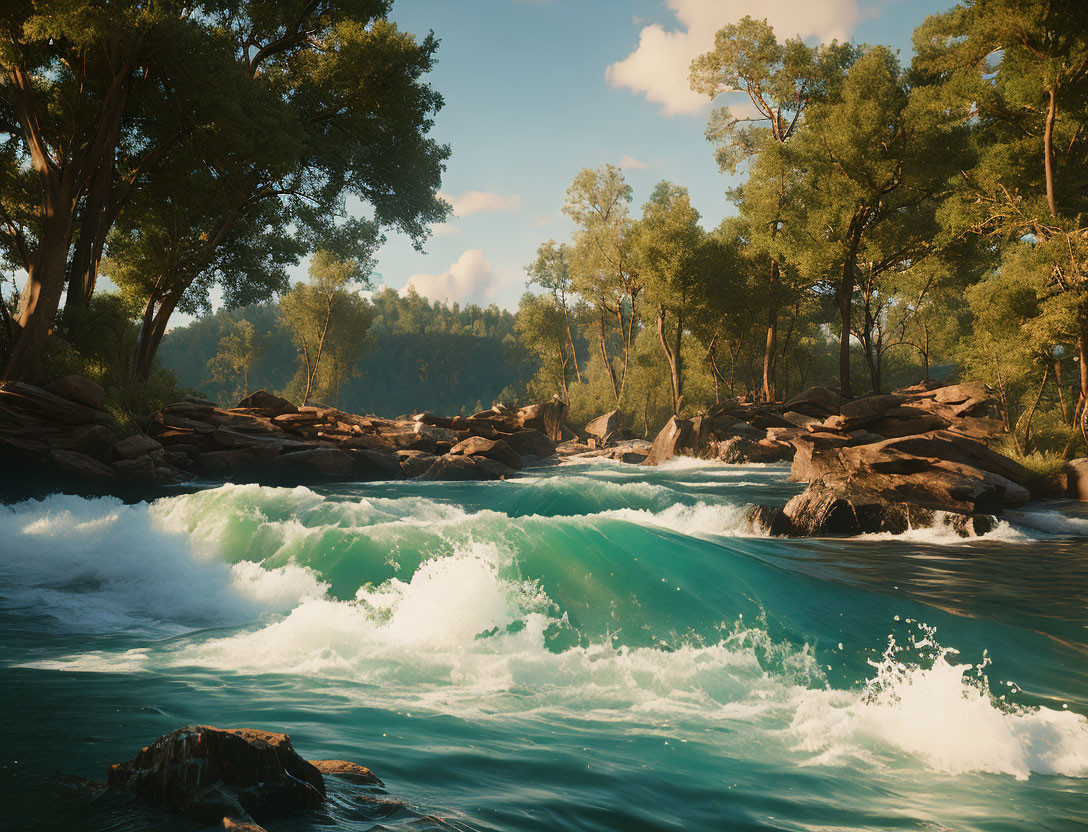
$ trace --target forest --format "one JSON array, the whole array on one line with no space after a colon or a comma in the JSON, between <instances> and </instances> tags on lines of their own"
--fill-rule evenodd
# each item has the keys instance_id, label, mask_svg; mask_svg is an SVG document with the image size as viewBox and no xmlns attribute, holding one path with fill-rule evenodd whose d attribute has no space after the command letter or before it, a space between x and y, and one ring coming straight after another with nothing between
<instances>
[{"instance_id":1,"label":"forest","mask_svg":"<svg viewBox=\"0 0 1088 832\"><path fill-rule=\"evenodd\" d=\"M709 149L723 173L742 175L741 185L723 193L728 219L705 228L683 185L663 180L640 206L618 166L579 171L561 207L576 229L568 241L542 240L516 315L493 308L449 307L388 289L367 298L375 252L390 231L408 234L419 246L450 209L437 192L449 148L429 136L442 99L423 79L436 57L437 41L398 31L384 2L217 2L200 6L70 3L63 14L44 4L9 8L1 19L0 244L8 271L28 276L5 287L0 335L5 379L27 380L78 371L101 380L124 412L138 415L181 384L222 400L263 385L293 398L391 415L421 408L456 413L499 400L564 399L576 425L615 408L638 434L650 435L673 414L695 414L730 396L777 402L816 384L856 397L935 377L983 381L993 389L1008 436L1003 451L1024 458L1063 459L1085 450L1088 413L1088 5L1072 0L968 0L918 26L909 62L884 46L782 39L763 21L747 17L718 31L713 48L690 64L690 88L720 105L705 126ZM291 287L287 269L308 258L309 280ZM167 333L175 310L204 316ZM364 219L347 208L353 198L369 206ZM224 302L213 314L209 294L217 286ZM100 290L98 273L118 290Z\"/></svg>"}]
</instances>

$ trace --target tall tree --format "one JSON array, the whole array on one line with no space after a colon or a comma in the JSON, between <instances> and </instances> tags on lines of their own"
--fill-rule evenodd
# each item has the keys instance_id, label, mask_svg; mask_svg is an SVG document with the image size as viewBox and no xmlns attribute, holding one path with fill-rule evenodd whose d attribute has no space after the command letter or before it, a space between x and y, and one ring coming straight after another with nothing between
<instances>
[{"instance_id":1,"label":"tall tree","mask_svg":"<svg viewBox=\"0 0 1088 832\"><path fill-rule=\"evenodd\" d=\"M26 379L36 376L42 347L53 326L68 275L70 247L81 223L88 231L76 249L74 266L81 270L101 230L95 220L108 210L104 196L113 188L118 147L133 128L126 120L135 89L154 82L155 77L184 59L199 63L201 49L186 57L179 46L193 45L192 32L206 24L202 14L189 15L183 3L167 2L151 4L130 0L116 2L26 3L8 4L0 17L0 132L5 150L0 171L0 240L28 274L16 320L17 333L4 370L5 378ZM136 138L128 143L134 158L149 153Z\"/></svg>"},{"instance_id":2,"label":"tall tree","mask_svg":"<svg viewBox=\"0 0 1088 832\"><path fill-rule=\"evenodd\" d=\"M939 249L941 233L937 217L939 202L950 186L950 180L962 163L962 127L957 129L947 111L925 94L914 95L894 55L884 47L875 47L853 64L840 92L833 100L811 108L806 127L789 145L774 149L801 175L793 192L793 216L783 227L792 260L808 275L821 277L834 288L839 320L839 370L841 394L853 396L850 368L850 338L854 328L854 292L863 281L875 291L886 291L872 283L882 276L909 270Z\"/></svg>"},{"instance_id":3,"label":"tall tree","mask_svg":"<svg viewBox=\"0 0 1088 832\"><path fill-rule=\"evenodd\" d=\"M1080 368L1080 394L1076 409L1088 443L1088 265L1088 229L1084 224L1088 203L1088 4L1074 0L978 0L960 3L947 13L930 17L915 31L915 71L920 82L942 89L946 105L971 125L978 157L976 164L966 171L950 211L966 227L984 236L992 250L1002 252L1003 270L1020 271L1020 263L1030 260L1038 271L1042 315L1066 314L1069 328L1075 332Z\"/></svg>"},{"instance_id":4,"label":"tall tree","mask_svg":"<svg viewBox=\"0 0 1088 832\"><path fill-rule=\"evenodd\" d=\"M812 48L796 37L780 43L766 20L757 20L747 15L738 22L726 25L716 33L714 48L691 62L690 88L713 99L722 94L744 93L752 109L740 108L735 112L726 106L716 109L708 122L707 138L718 146L715 155L722 172L734 174L743 163L757 156L768 143L787 143L799 127L806 109L815 101L824 100L841 81L845 69L856 58L856 49L848 44L833 43ZM761 237L769 250L766 336L763 365L762 398L772 401L776 396L775 368L777 353L778 312L781 301L782 262L775 249L775 239L781 227L785 186L765 172L762 180L747 187L753 220L753 241L758 243Z\"/></svg>"},{"instance_id":5,"label":"tall tree","mask_svg":"<svg viewBox=\"0 0 1088 832\"><path fill-rule=\"evenodd\" d=\"M371 306L353 290L366 282L370 265L341 259L331 252L321 250L314 255L310 267L308 284L300 283L282 298L281 307L284 323L297 349L300 364L298 373L290 386L303 405L316 393L325 396L338 394L343 378L350 373L367 343L367 334L374 316Z\"/></svg>"},{"instance_id":6,"label":"tall tree","mask_svg":"<svg viewBox=\"0 0 1088 832\"><path fill-rule=\"evenodd\" d=\"M549 292L556 307L562 314L565 329L577 381L582 381L573 332L569 296L572 290L572 281L570 273L570 255L568 246L549 240L538 248L537 258L525 269L532 283L540 286Z\"/></svg>"},{"instance_id":7,"label":"tall tree","mask_svg":"<svg viewBox=\"0 0 1088 832\"><path fill-rule=\"evenodd\" d=\"M638 316L637 306L641 285L632 257L630 240L632 223L629 213L632 190L617 167L607 165L597 170L582 169L569 187L563 211L578 225L571 257L572 288L596 307L599 346L616 404L622 400L630 364L631 347ZM614 318L618 329L622 358L618 380L609 346L610 323Z\"/></svg>"},{"instance_id":8,"label":"tall tree","mask_svg":"<svg viewBox=\"0 0 1088 832\"><path fill-rule=\"evenodd\" d=\"M684 398L684 372L682 344L685 327L689 326L692 308L705 289L701 282L706 275L706 250L705 233L699 225L699 214L692 206L686 189L664 181L657 185L643 208L643 215L635 227L633 237L638 266L648 298L656 307L656 324L660 347L669 366L673 413L679 414Z\"/></svg>"}]
</instances>

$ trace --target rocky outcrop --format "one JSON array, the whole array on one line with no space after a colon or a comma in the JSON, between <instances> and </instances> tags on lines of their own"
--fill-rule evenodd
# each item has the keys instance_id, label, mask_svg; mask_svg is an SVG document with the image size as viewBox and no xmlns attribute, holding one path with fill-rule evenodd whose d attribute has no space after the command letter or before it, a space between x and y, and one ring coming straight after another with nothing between
<instances>
[{"instance_id":1,"label":"rocky outcrop","mask_svg":"<svg viewBox=\"0 0 1088 832\"><path fill-rule=\"evenodd\" d=\"M842 402L837 412L784 436L795 448L790 479L809 483L808 489L781 509L761 507L750 515L753 526L778 534L854 534L862 532L900 533L909 527L933 523L936 516L962 534L989 528L1005 509L1044 494L1050 483L981 442L1000 433L1000 423L990 417L989 393L984 386L972 383L941 387L923 384L891 393ZM804 403L810 414L817 407L810 399Z\"/></svg>"},{"instance_id":2,"label":"rocky outcrop","mask_svg":"<svg viewBox=\"0 0 1088 832\"><path fill-rule=\"evenodd\" d=\"M325 804L327 793L326 776L366 789L364 800L384 805L388 804L372 796L385 785L369 768L344 760L305 760L296 752L287 734L251 729L221 729L208 726L188 726L169 733L142 749L132 760L111 766L107 774L107 786L160 808L227 829L261 832L260 824L304 810L318 809Z\"/></svg>"},{"instance_id":3,"label":"rocky outcrop","mask_svg":"<svg viewBox=\"0 0 1088 832\"><path fill-rule=\"evenodd\" d=\"M526 457L542 459L554 454L555 444L541 430L523 427L529 407L518 411L502 404L468 417L440 417L425 411L399 420L352 414L330 407L315 405L298 407L260 390L230 409L217 408L209 403L190 399L170 405L155 417L151 432L163 444L172 463L187 472L226 479L287 484L330 481L366 481L421 477L436 479L490 479L508 476L524 466ZM565 405L558 409L548 402L530 413L529 423L544 424L565 414Z\"/></svg>"},{"instance_id":4,"label":"rocky outcrop","mask_svg":"<svg viewBox=\"0 0 1088 832\"><path fill-rule=\"evenodd\" d=\"M1064 480L1065 492L1064 496L1081 501L1088 501L1088 458L1078 458L1066 463L1062 472Z\"/></svg>"},{"instance_id":5,"label":"rocky outcrop","mask_svg":"<svg viewBox=\"0 0 1088 832\"><path fill-rule=\"evenodd\" d=\"M220 729L208 726L187 726L164 736L140 751L132 760L111 766L107 775L108 786L168 810L189 816L203 823L219 823L224 817L243 822L254 820L261 822L304 809L318 808L323 804L326 792L322 773L294 750L288 735L250 729Z\"/></svg>"},{"instance_id":6,"label":"rocky outcrop","mask_svg":"<svg viewBox=\"0 0 1088 832\"><path fill-rule=\"evenodd\" d=\"M96 383L78 376L68 376L49 384L47 389L19 382L0 383L0 472L5 485L19 492L13 496L24 498L32 494L60 490L83 490L96 493L112 490L124 483L161 484L173 482L179 473L165 454L161 444L142 435L127 436L115 441L112 418L103 410L104 392Z\"/></svg>"},{"instance_id":7,"label":"rocky outcrop","mask_svg":"<svg viewBox=\"0 0 1088 832\"><path fill-rule=\"evenodd\" d=\"M618 410L613 410L595 418L586 424L585 432L588 436L594 437L606 446L614 437L618 436L623 427L623 414Z\"/></svg>"},{"instance_id":8,"label":"rocky outcrop","mask_svg":"<svg viewBox=\"0 0 1088 832\"><path fill-rule=\"evenodd\" d=\"M517 411L517 423L520 427L542 431L552 441L557 443L563 440L566 427L566 417L568 410L568 405L557 398L541 404L535 404L524 407Z\"/></svg>"},{"instance_id":9,"label":"rocky outcrop","mask_svg":"<svg viewBox=\"0 0 1088 832\"><path fill-rule=\"evenodd\" d=\"M680 455L694 455L698 449L696 445L697 435L692 421L679 418L675 416L668 421L655 438L643 465L654 466Z\"/></svg>"}]
</instances>

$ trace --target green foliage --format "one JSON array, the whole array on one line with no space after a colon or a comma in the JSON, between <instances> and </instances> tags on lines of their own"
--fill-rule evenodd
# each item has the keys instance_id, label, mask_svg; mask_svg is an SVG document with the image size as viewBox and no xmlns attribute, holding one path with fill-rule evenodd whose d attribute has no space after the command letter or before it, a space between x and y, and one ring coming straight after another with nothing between
<instances>
[{"instance_id":1,"label":"green foliage","mask_svg":"<svg viewBox=\"0 0 1088 832\"><path fill-rule=\"evenodd\" d=\"M283 324L297 350L299 363L298 371L286 389L287 396L304 404L317 397L328 403L338 403L344 380L356 375L358 359L369 344L368 332L373 319L373 311L368 302L353 290L368 276L362 263L341 258L329 251L319 251L314 255L310 268L310 283L297 285L281 299L280 306Z\"/></svg>"},{"instance_id":2,"label":"green foliage","mask_svg":"<svg viewBox=\"0 0 1088 832\"><path fill-rule=\"evenodd\" d=\"M206 363L212 382L222 386L234 386L226 397L220 394L220 403L228 407L249 394L249 373L263 356L265 338L257 336L252 322L244 319L236 321L230 331L220 338L216 354Z\"/></svg>"}]
</instances>

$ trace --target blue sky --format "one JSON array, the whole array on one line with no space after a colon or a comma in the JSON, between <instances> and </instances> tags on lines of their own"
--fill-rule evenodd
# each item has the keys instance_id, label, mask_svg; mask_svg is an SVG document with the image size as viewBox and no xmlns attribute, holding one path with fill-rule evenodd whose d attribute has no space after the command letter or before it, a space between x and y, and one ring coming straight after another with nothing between
<instances>
[{"instance_id":1,"label":"blue sky","mask_svg":"<svg viewBox=\"0 0 1088 832\"><path fill-rule=\"evenodd\" d=\"M712 105L686 91L687 66L692 56L708 49L717 28L746 14L767 18L781 38L798 34L812 43L833 38L891 45L909 62L911 31L929 14L946 10L953 0L721 0L397 0L392 16L403 29L421 35L432 29L442 42L430 81L446 100L432 135L453 149L441 189L459 211L427 242L424 254L414 250L406 239L392 236L379 253L374 283L402 289L410 282L428 298L514 307L525 288L524 266L534 258L537 245L548 239L567 240L573 227L561 213L566 188L580 168L619 164L633 188L636 213L655 183L665 178L687 187L707 229L733 211L724 193L733 183L718 171L702 131Z\"/></svg>"}]
</instances>

